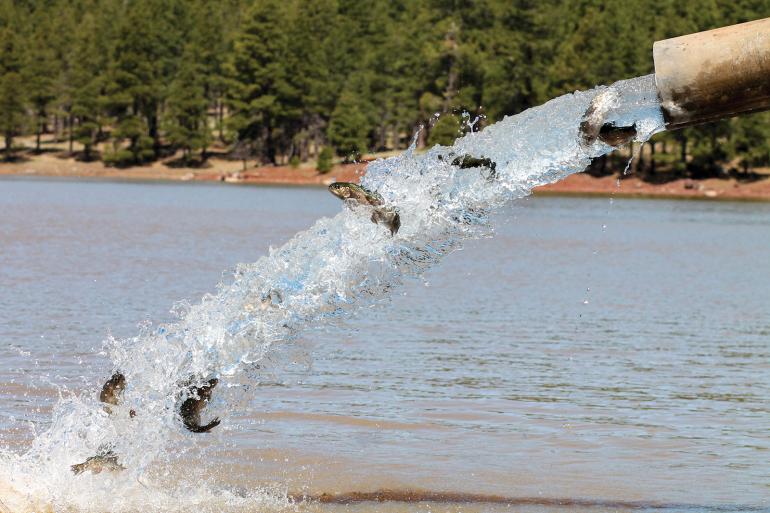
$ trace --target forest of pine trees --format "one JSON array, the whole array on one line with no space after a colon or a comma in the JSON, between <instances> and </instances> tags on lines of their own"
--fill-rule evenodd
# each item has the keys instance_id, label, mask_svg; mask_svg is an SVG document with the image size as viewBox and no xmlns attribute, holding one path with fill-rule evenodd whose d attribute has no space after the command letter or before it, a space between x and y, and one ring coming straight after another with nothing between
<instances>
[{"instance_id":1,"label":"forest of pine trees","mask_svg":"<svg viewBox=\"0 0 770 513\"><path fill-rule=\"evenodd\" d=\"M102 159L107 165L132 166L174 156L185 165L202 164L212 150L265 164L313 160L331 147L341 158L355 159L365 152L404 149L418 132L419 146L451 142L463 129L462 112L487 124L564 93L652 72L651 46L655 40L770 16L768 0L641 0L635 1L581 0L0 0L0 130L6 159L43 150L41 139L65 142L70 153L82 160ZM655 136L645 166L694 176L720 172L730 165L742 171L770 164L770 116L761 114ZM18 137L32 142L20 149Z\"/></svg>"}]
</instances>

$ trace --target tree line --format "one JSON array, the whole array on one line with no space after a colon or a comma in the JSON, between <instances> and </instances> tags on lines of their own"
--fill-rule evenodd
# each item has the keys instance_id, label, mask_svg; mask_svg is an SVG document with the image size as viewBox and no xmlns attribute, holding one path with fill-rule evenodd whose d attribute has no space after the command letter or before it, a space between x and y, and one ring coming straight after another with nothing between
<instances>
[{"instance_id":1,"label":"tree line","mask_svg":"<svg viewBox=\"0 0 770 513\"><path fill-rule=\"evenodd\" d=\"M177 154L186 165L203 162L215 147L234 157L274 164L328 157L329 147L346 160L358 158L363 152L404 149L417 134L419 146L449 143L469 127L463 112L485 125L568 92L652 72L651 44L655 40L770 16L768 0L637 0L624 2L605 0L0 0L0 123L6 158L13 158L19 135L35 135L34 151L42 151L41 136L48 134L69 143L69 151L84 160L100 158L112 166L136 165ZM669 168L678 173L714 173L731 163L743 169L770 164L770 117L762 114L656 136L646 154L647 168Z\"/></svg>"}]
</instances>

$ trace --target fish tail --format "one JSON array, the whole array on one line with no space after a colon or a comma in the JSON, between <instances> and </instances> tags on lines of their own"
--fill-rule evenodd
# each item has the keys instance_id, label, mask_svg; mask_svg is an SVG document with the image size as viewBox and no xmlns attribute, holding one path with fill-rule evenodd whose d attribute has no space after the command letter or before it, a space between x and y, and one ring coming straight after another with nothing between
<instances>
[{"instance_id":1,"label":"fish tail","mask_svg":"<svg viewBox=\"0 0 770 513\"><path fill-rule=\"evenodd\" d=\"M196 433L203 433L208 432L215 427L219 425L221 422L220 418L216 418L206 425L202 426L189 423L185 422L185 427L190 431Z\"/></svg>"}]
</instances>

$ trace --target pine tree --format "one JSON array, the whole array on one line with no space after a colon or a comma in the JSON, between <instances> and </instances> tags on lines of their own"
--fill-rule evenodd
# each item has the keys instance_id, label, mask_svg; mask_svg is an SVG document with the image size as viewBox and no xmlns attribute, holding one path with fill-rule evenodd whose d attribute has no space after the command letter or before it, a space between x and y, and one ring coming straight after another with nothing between
<instances>
[{"instance_id":1,"label":"pine tree","mask_svg":"<svg viewBox=\"0 0 770 513\"><path fill-rule=\"evenodd\" d=\"M377 149L400 148L409 143L421 122L425 123L431 114L423 116L419 105L424 85L430 81L431 77L423 61L422 52L430 38L425 26L426 14L421 2L390 2L379 4L388 6L388 10L383 12L379 32L365 66L374 73L371 83L370 93L373 99L373 122L375 130L374 145Z\"/></svg>"},{"instance_id":2,"label":"pine tree","mask_svg":"<svg viewBox=\"0 0 770 513\"><path fill-rule=\"evenodd\" d=\"M100 58L95 17L89 13L83 17L81 24L82 30L77 33L72 49L69 76L71 95L71 112L77 123L77 127L74 132L75 140L83 146L82 158L87 161L93 159L93 149L97 142L98 136L101 130L101 118L100 109L103 79L100 73L103 62Z\"/></svg>"},{"instance_id":3,"label":"pine tree","mask_svg":"<svg viewBox=\"0 0 770 513\"><path fill-rule=\"evenodd\" d=\"M336 33L338 29L338 0L318 0L313 2L298 2L292 15L289 30L287 65L288 69L287 80L292 83L296 91L297 108L292 119L291 133L292 145L291 153L306 159L320 147L333 109L343 83L344 75L335 72L335 48L337 44Z\"/></svg>"},{"instance_id":4,"label":"pine tree","mask_svg":"<svg viewBox=\"0 0 770 513\"><path fill-rule=\"evenodd\" d=\"M210 134L207 122L207 113L208 101L205 95L205 81L206 77L201 62L201 52L195 44L190 43L186 47L176 76L169 89L166 114L167 118L166 129L168 139L171 144L183 150L183 161L189 164L192 151L201 150L201 161L205 160L205 149L210 141Z\"/></svg>"},{"instance_id":5,"label":"pine tree","mask_svg":"<svg viewBox=\"0 0 770 513\"><path fill-rule=\"evenodd\" d=\"M81 1L71 2L64 0L51 0L50 3L39 3L39 8L33 15L40 30L44 32L54 56L53 66L45 72L53 78L53 89L56 97L50 109L53 115L54 124L53 129L56 142L58 142L66 129L68 133L69 151L73 152L75 118L72 112L73 95L72 78L72 68L77 64L72 53L74 47L75 35L82 28L79 24L82 5Z\"/></svg>"},{"instance_id":6,"label":"pine tree","mask_svg":"<svg viewBox=\"0 0 770 513\"><path fill-rule=\"evenodd\" d=\"M233 112L230 125L237 131L239 141L252 144L267 162L276 164L279 151L286 143L285 130L287 117L295 116L294 108L297 92L287 80L287 70L285 66L285 59L287 52L287 34L282 23L286 14L285 3L279 0L263 0L256 3L248 14L243 30L236 39L229 67L232 86L229 102Z\"/></svg>"},{"instance_id":7,"label":"pine tree","mask_svg":"<svg viewBox=\"0 0 770 513\"><path fill-rule=\"evenodd\" d=\"M368 145L367 141L370 125L366 115L367 106L363 100L362 88L355 86L362 84L363 80L355 78L351 80L352 85L343 91L332 114L328 130L328 139L335 148L338 155L342 156L346 162L358 160L366 150Z\"/></svg>"},{"instance_id":8,"label":"pine tree","mask_svg":"<svg viewBox=\"0 0 770 513\"><path fill-rule=\"evenodd\" d=\"M3 134L5 145L5 160L13 159L13 139L19 132L23 124L26 111L24 106L25 102L25 88L22 77L22 58L20 54L18 43L18 36L10 25L0 26L0 130Z\"/></svg>"},{"instance_id":9,"label":"pine tree","mask_svg":"<svg viewBox=\"0 0 770 513\"><path fill-rule=\"evenodd\" d=\"M55 56L49 45L45 31L38 29L33 34L31 39L26 46L28 50L25 61L23 77L33 118L33 123L36 137L35 152L39 153L41 149L41 135L46 129L49 112L49 107L56 98L53 77L51 70L56 69L54 62Z\"/></svg>"},{"instance_id":10,"label":"pine tree","mask_svg":"<svg viewBox=\"0 0 770 513\"><path fill-rule=\"evenodd\" d=\"M135 0L125 4L125 11L116 34L116 42L107 85L107 105L112 115L116 118L118 125L115 136L122 135L130 141L130 153L139 159L137 163L149 160L158 155L160 148L160 109L168 89L168 85L176 70L177 56L181 51L183 36L189 28L189 19L184 8L183 0ZM152 154L146 151L144 135L152 141ZM140 137L134 131L144 125L145 133Z\"/></svg>"},{"instance_id":11,"label":"pine tree","mask_svg":"<svg viewBox=\"0 0 770 513\"><path fill-rule=\"evenodd\" d=\"M332 170L333 164L333 150L329 147L325 147L320 150L318 156L316 168L319 173L323 174L327 173Z\"/></svg>"},{"instance_id":12,"label":"pine tree","mask_svg":"<svg viewBox=\"0 0 770 513\"><path fill-rule=\"evenodd\" d=\"M492 20L493 15L486 0L475 2L457 2L450 0L428 0L421 22L432 29L423 46L422 57L429 69L429 75L422 87L420 102L423 126L429 127L431 119L436 113L446 114L450 113L457 114L464 112L477 113L481 104L483 83L483 75L480 68L483 58L484 40L483 35ZM448 116L437 124L440 131L444 124L452 119ZM436 138L431 139L428 131L429 142L434 142ZM442 136L441 140L446 142L446 138Z\"/></svg>"},{"instance_id":13,"label":"pine tree","mask_svg":"<svg viewBox=\"0 0 770 513\"><path fill-rule=\"evenodd\" d=\"M770 165L770 115L766 113L760 113L732 120L733 128L732 144L744 173L748 173L751 168Z\"/></svg>"},{"instance_id":14,"label":"pine tree","mask_svg":"<svg viewBox=\"0 0 770 513\"><path fill-rule=\"evenodd\" d=\"M228 5L234 2L223 1L197 0L190 6L192 19L191 32L187 39L195 47L198 54L198 64L203 93L208 102L215 110L215 127L218 133L218 137L223 143L225 139L224 128L225 100L228 84L225 69L227 58L231 51L233 38L228 29L228 16L237 15L240 10L237 5ZM184 66L184 60L180 66Z\"/></svg>"},{"instance_id":15,"label":"pine tree","mask_svg":"<svg viewBox=\"0 0 770 513\"><path fill-rule=\"evenodd\" d=\"M123 117L118 123L113 132L113 152L105 155L103 160L108 165L113 165L118 167L122 167L140 164L150 161L155 155L153 140L148 134L147 124L141 116L131 115ZM123 141L128 141L127 147L122 147Z\"/></svg>"},{"instance_id":16,"label":"pine tree","mask_svg":"<svg viewBox=\"0 0 770 513\"><path fill-rule=\"evenodd\" d=\"M569 2L561 2L554 6L552 19L557 20L558 26L552 31L552 57L546 64L547 90L544 96L553 97L577 90L588 89L599 83L606 82L595 72L596 61L611 58L595 50L592 45L596 32L596 25L601 22L601 10L587 1L580 4Z\"/></svg>"}]
</instances>

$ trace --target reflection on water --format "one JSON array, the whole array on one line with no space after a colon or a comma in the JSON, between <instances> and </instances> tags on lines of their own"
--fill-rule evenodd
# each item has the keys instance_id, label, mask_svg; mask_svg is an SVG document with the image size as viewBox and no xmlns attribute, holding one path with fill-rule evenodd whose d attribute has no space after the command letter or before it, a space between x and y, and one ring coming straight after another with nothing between
<instances>
[{"instance_id":1,"label":"reflection on water","mask_svg":"<svg viewBox=\"0 0 770 513\"><path fill-rule=\"evenodd\" d=\"M537 198L519 202L502 215L494 239L473 242L391 300L340 325L307 334L299 347L284 347L260 385L251 389L250 405L242 412L210 411L224 419L223 429L201 442L221 447L217 461L205 462L233 490L272 485L307 494L418 488L517 497L561 497L691 504L768 505L770 474L770 219L769 205L591 199ZM101 343L108 331L120 336L134 335L138 321L169 319L168 307L180 298L196 299L214 287L223 269L261 255L322 215L335 214L340 205L324 190L22 181L0 181L0 248L0 441L20 449L51 419L49 410L59 393L90 391L109 371Z\"/></svg>"}]
</instances>

